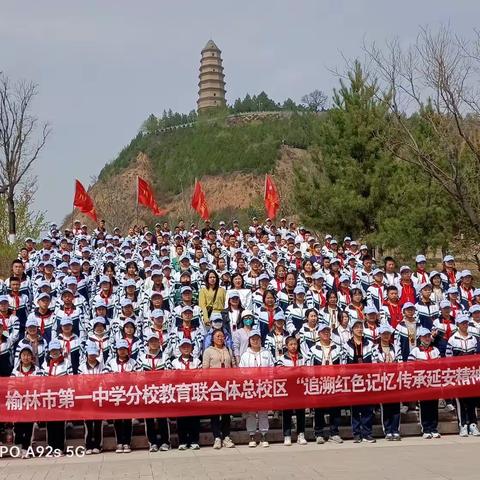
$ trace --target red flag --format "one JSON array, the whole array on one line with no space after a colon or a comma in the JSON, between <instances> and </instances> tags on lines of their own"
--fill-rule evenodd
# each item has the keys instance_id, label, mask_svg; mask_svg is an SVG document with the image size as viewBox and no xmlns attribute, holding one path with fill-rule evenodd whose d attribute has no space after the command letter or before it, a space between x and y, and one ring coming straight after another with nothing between
<instances>
[{"instance_id":1,"label":"red flag","mask_svg":"<svg viewBox=\"0 0 480 480\"><path fill-rule=\"evenodd\" d=\"M95 209L93 201L89 194L86 191L83 185L76 179L75 188L75 192L73 206L89 217L94 221L97 222L97 218Z\"/></svg>"},{"instance_id":2,"label":"red flag","mask_svg":"<svg viewBox=\"0 0 480 480\"><path fill-rule=\"evenodd\" d=\"M149 208L155 216L163 216L168 212L165 210L160 210L154 198L153 192L151 187L148 182L144 180L140 177L138 177L137 199L137 203L145 206Z\"/></svg>"},{"instance_id":3,"label":"red flag","mask_svg":"<svg viewBox=\"0 0 480 480\"><path fill-rule=\"evenodd\" d=\"M205 195L200 182L196 180L193 194L192 198L191 203L192 208L197 211L197 212L203 220L207 220L210 217Z\"/></svg>"},{"instance_id":4,"label":"red flag","mask_svg":"<svg viewBox=\"0 0 480 480\"><path fill-rule=\"evenodd\" d=\"M267 173L265 183L265 192L264 197L265 207L267 214L268 218L274 219L280 207L280 198L276 186L271 177Z\"/></svg>"}]
</instances>

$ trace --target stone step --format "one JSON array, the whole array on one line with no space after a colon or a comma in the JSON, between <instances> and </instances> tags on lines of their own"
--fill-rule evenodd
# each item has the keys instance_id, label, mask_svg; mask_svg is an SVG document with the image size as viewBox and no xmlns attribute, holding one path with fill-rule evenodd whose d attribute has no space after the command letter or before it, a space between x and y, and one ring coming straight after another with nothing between
<instances>
[{"instance_id":1,"label":"stone step","mask_svg":"<svg viewBox=\"0 0 480 480\"><path fill-rule=\"evenodd\" d=\"M401 436L418 436L421 432L417 410L401 415ZM443 409L439 409L439 431L443 434L458 434L458 427L456 415ZM245 419L239 416L232 416L231 429L231 438L237 444L246 444L250 440L245 428ZM84 445L84 428L82 422L75 422L73 427L67 429L67 445L78 446ZM144 423L141 421L133 426L132 449L142 449L149 448L145 433ZM283 441L281 414L270 415L270 430L268 434L269 441L274 443ZM201 420L200 446L209 446L213 445L213 437L210 430L210 420L206 418ZM106 451L114 450L116 446L113 424L103 426L103 446ZM349 411L347 410L342 412L342 425L339 430L343 439L352 439ZM46 439L46 430L41 423L35 431L35 444L44 446ZM313 415L307 413L306 422L306 438L310 441L314 440L313 427ZM380 414L376 413L374 419L373 435L377 437L383 437ZM178 438L176 432L176 421L170 420L171 443L173 448L178 447ZM292 440L297 440L294 434Z\"/></svg>"}]
</instances>

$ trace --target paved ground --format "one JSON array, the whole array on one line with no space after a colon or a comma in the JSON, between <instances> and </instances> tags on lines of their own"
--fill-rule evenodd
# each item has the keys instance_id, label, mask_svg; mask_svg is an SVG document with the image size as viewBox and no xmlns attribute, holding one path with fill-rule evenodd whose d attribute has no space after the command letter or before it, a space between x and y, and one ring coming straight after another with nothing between
<instances>
[{"instance_id":1,"label":"paved ground","mask_svg":"<svg viewBox=\"0 0 480 480\"><path fill-rule=\"evenodd\" d=\"M17 459L0 459L0 479L19 480L53 479L57 480L80 479L90 480L105 479L127 480L134 479L152 480L163 479L213 479L218 480L251 479L315 479L344 480L353 479L424 480L464 479L479 480L478 463L480 447L480 438L461 438L449 435L437 440L425 440L418 438L408 438L399 443L392 443L381 440L374 444L354 444L348 441L342 445L329 444L285 447L276 443L267 449L250 449L245 446L217 451L206 447L196 452L189 451L185 452L174 451L151 454L144 451L135 451L129 454L108 453L80 458L40 459L21 460Z\"/></svg>"}]
</instances>

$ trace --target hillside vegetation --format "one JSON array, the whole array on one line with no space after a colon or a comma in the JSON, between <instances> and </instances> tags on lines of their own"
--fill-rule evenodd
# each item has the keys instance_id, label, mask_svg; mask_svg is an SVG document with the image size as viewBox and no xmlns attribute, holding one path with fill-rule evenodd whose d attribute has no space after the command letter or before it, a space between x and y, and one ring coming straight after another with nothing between
<instances>
[{"instance_id":1,"label":"hillside vegetation","mask_svg":"<svg viewBox=\"0 0 480 480\"><path fill-rule=\"evenodd\" d=\"M307 149L310 145L313 137L312 132L320 118L314 113L300 114L295 113L282 119L276 117L271 119L267 116L261 120L232 127L228 125L225 118L213 121L197 122L194 127L156 133L139 133L128 146L124 148L116 159L104 167L99 176L101 181L119 173L134 162L139 152L145 153L150 159L153 175L152 182L161 200L165 200L183 191L194 183L195 178L217 175L226 175L236 172L249 173L260 175L272 171L279 156L279 148L283 143L297 148Z\"/></svg>"}]
</instances>

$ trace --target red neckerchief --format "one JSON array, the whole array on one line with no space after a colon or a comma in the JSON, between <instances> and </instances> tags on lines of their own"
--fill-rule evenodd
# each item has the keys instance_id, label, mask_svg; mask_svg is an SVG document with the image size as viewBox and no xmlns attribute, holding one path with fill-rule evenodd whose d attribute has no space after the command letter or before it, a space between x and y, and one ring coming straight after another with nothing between
<instances>
[{"instance_id":1,"label":"red neckerchief","mask_svg":"<svg viewBox=\"0 0 480 480\"><path fill-rule=\"evenodd\" d=\"M125 364L128 362L128 358L126 361L121 361L121 360L117 358L117 364L120 368L121 373L122 373L126 370L124 370L125 366L124 368Z\"/></svg>"},{"instance_id":2,"label":"red neckerchief","mask_svg":"<svg viewBox=\"0 0 480 480\"><path fill-rule=\"evenodd\" d=\"M352 282L355 283L357 279L357 274L355 269L352 269Z\"/></svg>"},{"instance_id":3,"label":"red neckerchief","mask_svg":"<svg viewBox=\"0 0 480 480\"><path fill-rule=\"evenodd\" d=\"M363 305L359 307L356 306L352 304L351 305L357 312L358 317L360 320L364 320L365 318L365 316L363 310Z\"/></svg>"},{"instance_id":4,"label":"red neckerchief","mask_svg":"<svg viewBox=\"0 0 480 480\"><path fill-rule=\"evenodd\" d=\"M100 297L105 300L106 304L108 305L111 294L111 292L112 288L110 287L108 294L105 295L103 289L100 293Z\"/></svg>"},{"instance_id":5,"label":"red neckerchief","mask_svg":"<svg viewBox=\"0 0 480 480\"><path fill-rule=\"evenodd\" d=\"M128 337L124 337L124 340L126 340L128 344L128 348L129 356L130 356L132 352L132 348L134 339L129 339Z\"/></svg>"},{"instance_id":6,"label":"red neckerchief","mask_svg":"<svg viewBox=\"0 0 480 480\"><path fill-rule=\"evenodd\" d=\"M47 314L41 314L38 310L37 314L40 318L41 319L40 330L42 336L44 335L45 325L45 320L51 317L51 316L53 312L52 312L49 310Z\"/></svg>"},{"instance_id":7,"label":"red neckerchief","mask_svg":"<svg viewBox=\"0 0 480 480\"><path fill-rule=\"evenodd\" d=\"M68 357L69 353L70 355L71 349L71 345L72 337L68 337L70 338L63 338L63 339L65 343L65 349Z\"/></svg>"},{"instance_id":8,"label":"red neckerchief","mask_svg":"<svg viewBox=\"0 0 480 480\"><path fill-rule=\"evenodd\" d=\"M298 352L294 354L293 355L291 352L290 357L293 362L293 365L296 366L298 361Z\"/></svg>"},{"instance_id":9,"label":"red neckerchief","mask_svg":"<svg viewBox=\"0 0 480 480\"><path fill-rule=\"evenodd\" d=\"M61 355L56 359L50 359L49 366L49 375L52 375L52 372L55 367L55 371L56 370L56 366L64 360L64 359L63 355Z\"/></svg>"},{"instance_id":10,"label":"red neckerchief","mask_svg":"<svg viewBox=\"0 0 480 480\"><path fill-rule=\"evenodd\" d=\"M451 271L447 271L447 276L449 280L450 284L456 284L456 276L454 271L452 269Z\"/></svg>"},{"instance_id":11,"label":"red neckerchief","mask_svg":"<svg viewBox=\"0 0 480 480\"><path fill-rule=\"evenodd\" d=\"M192 326L186 327L188 326L182 325L180 329L183 333L184 338L187 338L191 340L191 334L193 329Z\"/></svg>"},{"instance_id":12,"label":"red neckerchief","mask_svg":"<svg viewBox=\"0 0 480 480\"><path fill-rule=\"evenodd\" d=\"M19 370L22 374L24 376L30 376L35 370L35 368L33 364L32 364L30 368L27 372L24 372L21 365L19 366Z\"/></svg>"},{"instance_id":13,"label":"red neckerchief","mask_svg":"<svg viewBox=\"0 0 480 480\"><path fill-rule=\"evenodd\" d=\"M366 324L367 328L368 328L372 330L372 336L374 343L377 337L377 330L378 326L376 323L375 326L372 328L371 328L369 323L367 321Z\"/></svg>"},{"instance_id":14,"label":"red neckerchief","mask_svg":"<svg viewBox=\"0 0 480 480\"><path fill-rule=\"evenodd\" d=\"M448 341L451 336L452 332L450 319L446 319L444 318L443 317L442 322L446 327L445 334L445 339Z\"/></svg>"},{"instance_id":15,"label":"red neckerchief","mask_svg":"<svg viewBox=\"0 0 480 480\"><path fill-rule=\"evenodd\" d=\"M421 270L417 269L416 271L418 276L419 274L421 277L421 283L426 283L428 282L428 278L426 274L425 270Z\"/></svg>"},{"instance_id":16,"label":"red neckerchief","mask_svg":"<svg viewBox=\"0 0 480 480\"><path fill-rule=\"evenodd\" d=\"M190 359L189 357L186 361L182 358L184 357L179 357L180 361L184 366L186 370L189 370L190 368Z\"/></svg>"},{"instance_id":17,"label":"red neckerchief","mask_svg":"<svg viewBox=\"0 0 480 480\"><path fill-rule=\"evenodd\" d=\"M346 305L350 304L351 300L350 293L349 294L349 290L347 287L346 289L342 287L340 290L341 292L345 297L346 301L345 300Z\"/></svg>"},{"instance_id":18,"label":"red neckerchief","mask_svg":"<svg viewBox=\"0 0 480 480\"><path fill-rule=\"evenodd\" d=\"M419 347L420 351L425 352L428 360L432 358L431 357L430 353L433 349L434 348L430 345L427 347L421 346Z\"/></svg>"},{"instance_id":19,"label":"red neckerchief","mask_svg":"<svg viewBox=\"0 0 480 480\"><path fill-rule=\"evenodd\" d=\"M459 310L460 306L456 303L452 302L450 303L451 309L451 314L454 319L456 318L457 310Z\"/></svg>"},{"instance_id":20,"label":"red neckerchief","mask_svg":"<svg viewBox=\"0 0 480 480\"><path fill-rule=\"evenodd\" d=\"M377 289L379 301L383 302L383 285L379 285L375 283L373 283L372 286L373 286Z\"/></svg>"},{"instance_id":21,"label":"red neckerchief","mask_svg":"<svg viewBox=\"0 0 480 480\"><path fill-rule=\"evenodd\" d=\"M468 289L467 291L466 289L467 294L467 298L469 306L471 306L473 301L473 294L472 289Z\"/></svg>"},{"instance_id":22,"label":"red neckerchief","mask_svg":"<svg viewBox=\"0 0 480 480\"><path fill-rule=\"evenodd\" d=\"M322 290L317 291L317 292L319 307L324 308L326 304L326 299L325 295L324 295Z\"/></svg>"},{"instance_id":23,"label":"red neckerchief","mask_svg":"<svg viewBox=\"0 0 480 480\"><path fill-rule=\"evenodd\" d=\"M297 270L300 270L302 265L302 259L300 258L296 258L295 261L295 263Z\"/></svg>"},{"instance_id":24,"label":"red neckerchief","mask_svg":"<svg viewBox=\"0 0 480 480\"><path fill-rule=\"evenodd\" d=\"M273 307L265 307L268 313L268 319L269 331L273 326L274 322L274 318L275 308Z\"/></svg>"},{"instance_id":25,"label":"red neckerchief","mask_svg":"<svg viewBox=\"0 0 480 480\"><path fill-rule=\"evenodd\" d=\"M336 290L338 290L339 289L340 281L339 282L340 275L335 275L334 273L334 281L333 285L334 285Z\"/></svg>"},{"instance_id":26,"label":"red neckerchief","mask_svg":"<svg viewBox=\"0 0 480 480\"><path fill-rule=\"evenodd\" d=\"M282 282L277 279L275 279L277 287L276 288L277 293L281 291L284 287L284 282Z\"/></svg>"},{"instance_id":27,"label":"red neckerchief","mask_svg":"<svg viewBox=\"0 0 480 480\"><path fill-rule=\"evenodd\" d=\"M2 321L3 329L4 331L8 331L8 325L6 320L10 317L1 313L0 312L0 317Z\"/></svg>"},{"instance_id":28,"label":"red neckerchief","mask_svg":"<svg viewBox=\"0 0 480 480\"><path fill-rule=\"evenodd\" d=\"M163 345L163 331L161 330L157 330L155 329L152 331L156 332L159 339L160 347L164 346Z\"/></svg>"},{"instance_id":29,"label":"red neckerchief","mask_svg":"<svg viewBox=\"0 0 480 480\"><path fill-rule=\"evenodd\" d=\"M20 305L20 297L19 293L15 292L12 291L11 294L15 301L15 307L17 311Z\"/></svg>"},{"instance_id":30,"label":"red neckerchief","mask_svg":"<svg viewBox=\"0 0 480 480\"><path fill-rule=\"evenodd\" d=\"M388 301L384 303L386 304L389 311L390 317L390 325L395 329L398 324L402 319L403 317L401 308L400 304L396 304L396 305L393 304L389 301Z\"/></svg>"},{"instance_id":31,"label":"red neckerchief","mask_svg":"<svg viewBox=\"0 0 480 480\"><path fill-rule=\"evenodd\" d=\"M155 360L157 355L154 355L149 353L148 356L150 358L151 362L151 366L152 370L155 370Z\"/></svg>"}]
</instances>

